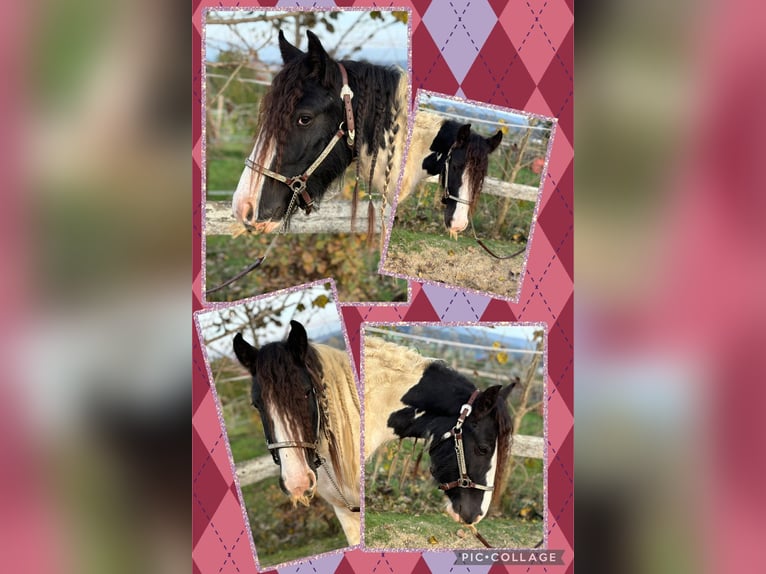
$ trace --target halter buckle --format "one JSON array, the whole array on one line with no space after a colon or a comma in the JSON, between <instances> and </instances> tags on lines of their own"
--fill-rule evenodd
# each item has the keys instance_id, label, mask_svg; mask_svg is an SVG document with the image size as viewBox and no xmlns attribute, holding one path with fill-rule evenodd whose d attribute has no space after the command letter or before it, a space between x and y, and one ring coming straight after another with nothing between
<instances>
[{"instance_id":1,"label":"halter buckle","mask_svg":"<svg viewBox=\"0 0 766 574\"><path fill-rule=\"evenodd\" d=\"M341 89L340 92L340 97L342 100L345 96L349 96L350 99L353 99L354 95L353 91L351 90L349 85L348 84L344 84Z\"/></svg>"},{"instance_id":2,"label":"halter buckle","mask_svg":"<svg viewBox=\"0 0 766 574\"><path fill-rule=\"evenodd\" d=\"M464 477L459 479L458 480L458 486L462 488L470 488L471 484L471 482L470 478Z\"/></svg>"}]
</instances>

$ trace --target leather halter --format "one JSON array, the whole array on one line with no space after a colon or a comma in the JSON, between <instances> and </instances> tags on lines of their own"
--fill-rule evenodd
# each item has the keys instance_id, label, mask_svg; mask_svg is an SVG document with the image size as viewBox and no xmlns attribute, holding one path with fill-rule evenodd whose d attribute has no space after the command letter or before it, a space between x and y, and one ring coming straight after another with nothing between
<instances>
[{"instance_id":1,"label":"leather halter","mask_svg":"<svg viewBox=\"0 0 766 574\"><path fill-rule=\"evenodd\" d=\"M477 388L471 395L467 403L461 406L460 414L454 427L442 436L443 441L454 436L455 449L460 476L457 480L447 483L443 483L439 485L439 489L446 491L455 488L470 488L487 491L493 491L495 486L489 486L478 484L470 478L467 472L462 436L462 427L465 420L472 412L472 405L480 392Z\"/></svg>"},{"instance_id":2,"label":"leather halter","mask_svg":"<svg viewBox=\"0 0 766 574\"><path fill-rule=\"evenodd\" d=\"M351 101L354 95L348 84L348 75L344 66L339 61L338 64L342 80L342 86L339 94L344 106L346 128L344 132L342 121L337 130L323 150L307 169L300 175L289 177L269 169L256 163L248 157L245 162L245 166L266 176L281 182L288 186L293 193L293 197L300 196L304 203L303 209L307 215L311 213L313 206L313 200L306 188L308 179L324 161L337 144L345 135L347 144L353 151L355 138L355 123Z\"/></svg>"}]
</instances>

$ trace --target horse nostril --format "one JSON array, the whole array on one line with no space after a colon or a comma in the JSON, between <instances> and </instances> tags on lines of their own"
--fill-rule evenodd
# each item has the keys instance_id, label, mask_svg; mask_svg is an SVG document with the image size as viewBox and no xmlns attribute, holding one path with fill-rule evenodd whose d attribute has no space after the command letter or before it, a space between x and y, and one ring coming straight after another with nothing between
<instances>
[{"instance_id":1,"label":"horse nostril","mask_svg":"<svg viewBox=\"0 0 766 574\"><path fill-rule=\"evenodd\" d=\"M250 223L252 220L254 213L253 207L251 203L248 202L244 220L246 223Z\"/></svg>"}]
</instances>

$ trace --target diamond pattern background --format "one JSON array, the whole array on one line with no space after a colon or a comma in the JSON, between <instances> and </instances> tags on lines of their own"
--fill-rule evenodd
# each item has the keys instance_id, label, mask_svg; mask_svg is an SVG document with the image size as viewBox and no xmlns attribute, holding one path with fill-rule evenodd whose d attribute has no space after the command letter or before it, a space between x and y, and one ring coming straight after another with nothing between
<instances>
[{"instance_id":1,"label":"diamond pattern background","mask_svg":"<svg viewBox=\"0 0 766 574\"><path fill-rule=\"evenodd\" d=\"M410 303L399 305L342 305L342 313L357 365L359 361L359 329L363 321L514 321L545 322L548 326L548 548L564 550L564 566L548 566L546 572L573 573L573 154L573 10L571 1L515 0L418 0L383 2L345 0L313 2L275 1L225 3L195 0L192 7L193 49L192 99L195 112L193 116L193 311L203 308L201 242L202 192L201 188L202 142L202 24L205 7L249 6L258 7L407 7L411 8L413 97L420 88L558 118L558 123L526 271L518 303L513 304L483 295L412 282ZM193 398L192 403L193 573L257 573L257 569L233 475L224 432L220 425L197 336L193 328ZM314 558L279 570L279 574L357 574L363 572L421 574L446 572L474 574L518 571L518 567L499 565L479 567L453 567L455 557L451 552L386 553L353 551Z\"/></svg>"}]
</instances>

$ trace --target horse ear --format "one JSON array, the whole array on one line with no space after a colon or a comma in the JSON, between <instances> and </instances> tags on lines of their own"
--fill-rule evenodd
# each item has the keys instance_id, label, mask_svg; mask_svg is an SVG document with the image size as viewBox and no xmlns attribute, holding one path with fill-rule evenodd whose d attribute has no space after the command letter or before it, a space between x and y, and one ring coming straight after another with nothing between
<instances>
[{"instance_id":1,"label":"horse ear","mask_svg":"<svg viewBox=\"0 0 766 574\"><path fill-rule=\"evenodd\" d=\"M490 138L487 138L487 142L489 145L489 153L491 153L497 149L497 146L499 146L501 141L503 141L503 132L497 129L497 133Z\"/></svg>"},{"instance_id":2,"label":"horse ear","mask_svg":"<svg viewBox=\"0 0 766 574\"><path fill-rule=\"evenodd\" d=\"M467 144L469 139L470 135L471 124L465 124L461 125L458 131L455 144L456 147L462 147Z\"/></svg>"},{"instance_id":3,"label":"horse ear","mask_svg":"<svg viewBox=\"0 0 766 574\"><path fill-rule=\"evenodd\" d=\"M489 414L496 406L498 397L499 397L503 385L494 385L481 392L474 403L473 414L477 419Z\"/></svg>"},{"instance_id":4,"label":"horse ear","mask_svg":"<svg viewBox=\"0 0 766 574\"><path fill-rule=\"evenodd\" d=\"M317 36L309 30L307 30L308 44L308 54L320 79L324 78L330 56L326 52Z\"/></svg>"},{"instance_id":5,"label":"horse ear","mask_svg":"<svg viewBox=\"0 0 766 574\"><path fill-rule=\"evenodd\" d=\"M490 148L489 152L491 153L493 151L498 147L502 140L503 135L502 131L498 130L495 135L487 139L488 145L489 143Z\"/></svg>"},{"instance_id":6,"label":"horse ear","mask_svg":"<svg viewBox=\"0 0 766 574\"><path fill-rule=\"evenodd\" d=\"M240 363L252 373L253 373L258 352L256 348L249 344L243 337L241 333L237 333L233 340L233 348L236 356Z\"/></svg>"},{"instance_id":7,"label":"horse ear","mask_svg":"<svg viewBox=\"0 0 766 574\"><path fill-rule=\"evenodd\" d=\"M308 347L308 340L306 331L303 325L297 321L293 320L290 321L291 329L287 341L287 346L299 361L303 362L305 359Z\"/></svg>"},{"instance_id":8,"label":"horse ear","mask_svg":"<svg viewBox=\"0 0 766 574\"><path fill-rule=\"evenodd\" d=\"M502 402L506 402L511 392L520 381L519 376L515 376L513 381L509 384L503 387L499 392L499 396Z\"/></svg>"},{"instance_id":9,"label":"horse ear","mask_svg":"<svg viewBox=\"0 0 766 574\"><path fill-rule=\"evenodd\" d=\"M288 42L285 37L283 32L280 28L278 37L278 41L281 54L284 63L287 64L304 55L302 51Z\"/></svg>"}]
</instances>

